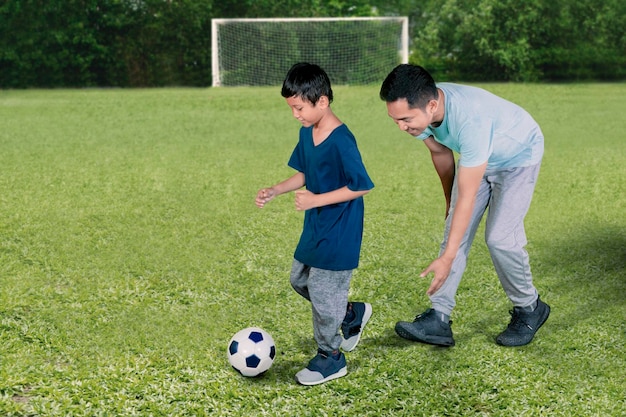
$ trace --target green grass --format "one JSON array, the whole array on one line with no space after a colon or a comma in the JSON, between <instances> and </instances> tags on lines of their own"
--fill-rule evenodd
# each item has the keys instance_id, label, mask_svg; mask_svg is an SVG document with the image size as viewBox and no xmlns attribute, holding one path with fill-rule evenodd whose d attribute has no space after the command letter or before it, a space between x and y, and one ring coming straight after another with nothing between
<instances>
[{"instance_id":1,"label":"green grass","mask_svg":"<svg viewBox=\"0 0 626 417\"><path fill-rule=\"evenodd\" d=\"M537 190L527 221L528 245L537 287L553 313L532 344L512 350L496 346L493 338L507 325L509 308L480 235L476 240L453 314L456 347L444 349L405 342L393 333L395 321L409 319L429 305L425 292L430 282L417 276L436 254L442 231L444 205L441 190L425 147L398 130L387 116L376 87L337 87L334 109L356 134L366 166L377 187L366 197L366 224L361 264L352 281L352 298L372 302L375 312L358 349L348 354L349 376L321 386L306 388L295 384L293 375L314 355L309 305L290 288L288 274L302 219L289 196L282 196L260 211L253 203L256 190L292 175L286 164L297 137L298 126L276 88L38 91L2 91L0 99L0 416L170 416L174 415L369 416L612 416L626 413L624 372L626 328L626 148L625 142L626 84L536 85L494 84L485 87L526 107L542 125L546 138L546 152ZM272 369L260 379L241 378L229 367L225 352L228 340L238 329L254 325L264 327L276 340L278 354Z\"/></svg>"}]
</instances>

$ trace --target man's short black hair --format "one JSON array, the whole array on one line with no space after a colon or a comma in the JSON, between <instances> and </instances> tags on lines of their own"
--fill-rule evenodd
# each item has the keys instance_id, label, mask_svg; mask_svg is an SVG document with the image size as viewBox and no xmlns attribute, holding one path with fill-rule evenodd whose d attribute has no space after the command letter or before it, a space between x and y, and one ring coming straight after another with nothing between
<instances>
[{"instance_id":1,"label":"man's short black hair","mask_svg":"<svg viewBox=\"0 0 626 417\"><path fill-rule=\"evenodd\" d=\"M429 101L438 99L438 91L433 77L422 66L407 64L401 64L394 68L382 83L380 94L380 98L387 102L394 102L400 99L406 99L410 108L417 108L424 109Z\"/></svg>"}]
</instances>

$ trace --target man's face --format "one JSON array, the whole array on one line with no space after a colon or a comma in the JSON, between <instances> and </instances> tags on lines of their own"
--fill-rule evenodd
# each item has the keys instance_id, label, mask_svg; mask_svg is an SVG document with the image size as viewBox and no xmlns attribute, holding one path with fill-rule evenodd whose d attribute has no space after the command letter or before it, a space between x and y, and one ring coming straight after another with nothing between
<instances>
[{"instance_id":1,"label":"man's face","mask_svg":"<svg viewBox=\"0 0 626 417\"><path fill-rule=\"evenodd\" d=\"M407 99L400 99L393 102L387 102L388 114L401 130L406 132L413 136L419 136L433 121L433 113L432 109L433 103L437 103L433 100L427 105L426 110L418 108L410 108Z\"/></svg>"}]
</instances>

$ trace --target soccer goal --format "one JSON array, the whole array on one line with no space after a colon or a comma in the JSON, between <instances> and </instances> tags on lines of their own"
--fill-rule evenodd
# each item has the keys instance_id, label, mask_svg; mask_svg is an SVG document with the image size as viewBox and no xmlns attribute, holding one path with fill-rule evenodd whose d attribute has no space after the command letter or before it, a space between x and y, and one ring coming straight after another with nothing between
<instances>
[{"instance_id":1,"label":"soccer goal","mask_svg":"<svg viewBox=\"0 0 626 417\"><path fill-rule=\"evenodd\" d=\"M354 18L298 18L212 19L212 86L241 86L280 85L287 71L296 62L307 62L317 64L326 70L333 84L368 84L381 82L391 69L400 63L407 63L409 51L408 40L408 17L358 17Z\"/></svg>"}]
</instances>

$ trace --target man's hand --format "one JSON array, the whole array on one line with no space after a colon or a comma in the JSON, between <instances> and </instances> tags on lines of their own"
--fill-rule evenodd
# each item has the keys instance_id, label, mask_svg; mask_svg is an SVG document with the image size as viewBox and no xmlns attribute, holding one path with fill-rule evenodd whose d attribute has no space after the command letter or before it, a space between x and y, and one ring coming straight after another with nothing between
<instances>
[{"instance_id":1,"label":"man's hand","mask_svg":"<svg viewBox=\"0 0 626 417\"><path fill-rule=\"evenodd\" d=\"M433 261L420 275L420 277L425 278L430 272L434 273L434 277L429 288L428 287L427 294L430 296L437 292L441 287L444 283L448 276L450 272L453 260L449 260L446 258L440 257Z\"/></svg>"},{"instance_id":2,"label":"man's hand","mask_svg":"<svg viewBox=\"0 0 626 417\"><path fill-rule=\"evenodd\" d=\"M445 251L420 274L421 278L427 276L430 272L434 272L434 278L427 292L428 295L433 295L444 283L450 272L453 261L456 256L471 219L474 208L476 196L487 165L486 162L481 165L476 167L465 167L461 166L457 175L458 187L458 197L451 221L450 230L447 239Z\"/></svg>"}]
</instances>

